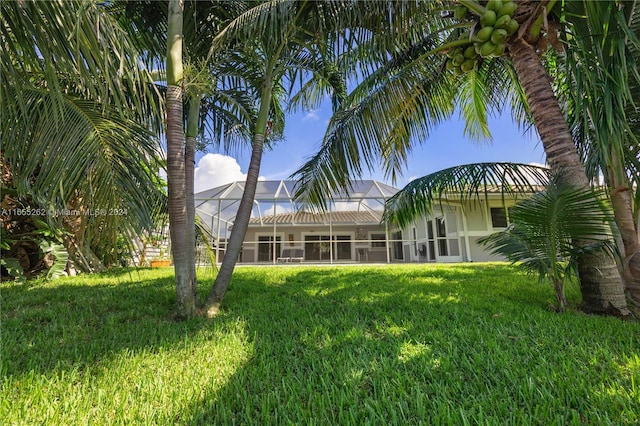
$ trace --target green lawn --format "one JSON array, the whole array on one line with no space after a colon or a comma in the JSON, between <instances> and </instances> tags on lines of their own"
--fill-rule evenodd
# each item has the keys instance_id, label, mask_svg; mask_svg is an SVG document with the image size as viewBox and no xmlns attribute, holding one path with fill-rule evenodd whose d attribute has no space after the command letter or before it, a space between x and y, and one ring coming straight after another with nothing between
<instances>
[{"instance_id":1,"label":"green lawn","mask_svg":"<svg viewBox=\"0 0 640 426\"><path fill-rule=\"evenodd\" d=\"M640 323L584 315L574 310L560 315L548 309L554 299L552 289L508 265L480 264L343 267L238 267L226 299L224 312L214 320L198 319L180 323L171 320L175 299L171 270L118 271L98 276L62 279L51 283L1 284L2 383L0 413L1 424L89 425L122 424L341 424L515 424L640 424ZM567 290L570 303L576 304L579 296L575 284Z\"/></svg>"}]
</instances>

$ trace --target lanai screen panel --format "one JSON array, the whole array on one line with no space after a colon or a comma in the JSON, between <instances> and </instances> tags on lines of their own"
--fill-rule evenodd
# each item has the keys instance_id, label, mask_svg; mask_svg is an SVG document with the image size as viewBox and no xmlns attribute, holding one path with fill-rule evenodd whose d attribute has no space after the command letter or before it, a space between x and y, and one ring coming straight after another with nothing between
<instances>
[{"instance_id":1,"label":"lanai screen panel","mask_svg":"<svg viewBox=\"0 0 640 426\"><path fill-rule=\"evenodd\" d=\"M245 182L236 182L201 192L195 195L196 213L201 219L205 226L210 229L214 237L224 239L228 237L235 218L244 189ZM372 218L379 218L386 200L399 190L383 183L370 180L352 181L352 188L348 191L337 191L329 204L330 211L345 211L368 212ZM258 181L252 212L252 219L263 220L265 217L308 210L293 200L295 181L278 180L280 181ZM295 221L295 215L289 216Z\"/></svg>"}]
</instances>

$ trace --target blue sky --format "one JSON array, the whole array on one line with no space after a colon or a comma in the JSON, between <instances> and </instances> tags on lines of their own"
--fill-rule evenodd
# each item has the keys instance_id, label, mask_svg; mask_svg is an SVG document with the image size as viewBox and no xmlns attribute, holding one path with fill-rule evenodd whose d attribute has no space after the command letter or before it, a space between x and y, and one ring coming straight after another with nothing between
<instances>
[{"instance_id":1,"label":"blue sky","mask_svg":"<svg viewBox=\"0 0 640 426\"><path fill-rule=\"evenodd\" d=\"M404 174L398 180L394 186L401 188L413 179L449 167L467 163L497 161L544 164L546 159L536 131L522 132L508 115L490 120L489 127L493 135L493 142L475 143L463 135L464 124L460 120L454 119L437 127L428 140L414 149ZM273 150L265 151L260 174L262 178L270 180L286 179L304 163L306 158L316 151L324 134L331 112L330 105L323 105L320 109L295 114L287 117L285 135L286 139L278 144ZM248 149L241 152L227 153L211 151L208 156L200 152L197 157L196 184L196 192L212 187L243 179L247 169L250 153ZM392 184L380 171L364 177Z\"/></svg>"}]
</instances>

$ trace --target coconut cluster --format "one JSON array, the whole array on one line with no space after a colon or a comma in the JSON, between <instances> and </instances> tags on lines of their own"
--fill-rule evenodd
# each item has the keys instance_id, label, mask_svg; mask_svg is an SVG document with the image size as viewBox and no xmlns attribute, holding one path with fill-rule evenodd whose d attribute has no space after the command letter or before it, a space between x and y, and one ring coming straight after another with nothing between
<instances>
[{"instance_id":1,"label":"coconut cluster","mask_svg":"<svg viewBox=\"0 0 640 426\"><path fill-rule=\"evenodd\" d=\"M507 38L518 31L519 23L513 17L518 5L514 0L488 0L479 2L471 10L460 3L454 10L454 18L461 22L477 22L469 31L464 32L458 39L469 43L452 49L447 52L448 59L446 64L447 68L452 70L459 75L473 70L481 58L502 56L505 51Z\"/></svg>"}]
</instances>

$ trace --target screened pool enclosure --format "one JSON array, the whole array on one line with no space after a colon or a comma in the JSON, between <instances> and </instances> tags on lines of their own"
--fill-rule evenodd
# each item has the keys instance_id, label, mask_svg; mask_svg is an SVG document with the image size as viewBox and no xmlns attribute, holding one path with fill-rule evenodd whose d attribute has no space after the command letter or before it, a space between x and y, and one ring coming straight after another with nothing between
<instances>
[{"instance_id":1,"label":"screened pool enclosure","mask_svg":"<svg viewBox=\"0 0 640 426\"><path fill-rule=\"evenodd\" d=\"M402 237L400 232L392 232L380 224L385 201L397 192L396 188L373 180L353 181L353 188L349 193L343 192L335 193L328 204L328 210L321 213L298 203L293 199L294 181L259 181L251 218L239 261L245 263L272 263L317 262L323 263L376 262L403 261ZM244 188L244 182L235 182L195 194L196 213L214 238L212 242L218 261L224 256L227 240L230 235Z\"/></svg>"}]
</instances>

